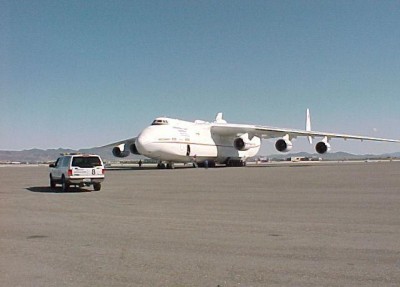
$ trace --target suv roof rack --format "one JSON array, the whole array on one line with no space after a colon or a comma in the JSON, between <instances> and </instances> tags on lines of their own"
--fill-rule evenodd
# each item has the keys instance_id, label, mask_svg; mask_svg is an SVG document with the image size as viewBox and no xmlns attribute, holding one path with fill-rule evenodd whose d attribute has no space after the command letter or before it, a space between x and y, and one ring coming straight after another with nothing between
<instances>
[{"instance_id":1,"label":"suv roof rack","mask_svg":"<svg viewBox=\"0 0 400 287\"><path fill-rule=\"evenodd\" d=\"M76 152L68 153L70 152L66 152L64 153L60 153L61 156L74 155L83 155L83 153Z\"/></svg>"}]
</instances>

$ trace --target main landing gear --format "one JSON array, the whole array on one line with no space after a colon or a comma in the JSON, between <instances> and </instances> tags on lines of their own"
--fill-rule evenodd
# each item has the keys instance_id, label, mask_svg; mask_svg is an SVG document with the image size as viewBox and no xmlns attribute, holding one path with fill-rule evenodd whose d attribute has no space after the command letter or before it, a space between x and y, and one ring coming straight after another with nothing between
<instances>
[{"instance_id":1,"label":"main landing gear","mask_svg":"<svg viewBox=\"0 0 400 287\"><path fill-rule=\"evenodd\" d=\"M160 162L157 164L157 168L160 169L175 169L175 167L174 163L166 163L166 164L162 162Z\"/></svg>"},{"instance_id":2,"label":"main landing gear","mask_svg":"<svg viewBox=\"0 0 400 287\"><path fill-rule=\"evenodd\" d=\"M246 161L240 160L230 160L230 159L226 161L226 166L229 167L242 167L246 166Z\"/></svg>"},{"instance_id":3,"label":"main landing gear","mask_svg":"<svg viewBox=\"0 0 400 287\"><path fill-rule=\"evenodd\" d=\"M216 167L216 162L214 161L206 161L202 162L192 162L193 167L196 168L200 167L201 168L212 168ZM168 163L162 162L160 162L157 164L157 168L160 169L175 169L175 166L173 162L166 162ZM230 162L234 164L239 161L231 160ZM242 165L228 165L231 166L244 166ZM246 162L242 161L240 162L244 163Z\"/></svg>"}]
</instances>

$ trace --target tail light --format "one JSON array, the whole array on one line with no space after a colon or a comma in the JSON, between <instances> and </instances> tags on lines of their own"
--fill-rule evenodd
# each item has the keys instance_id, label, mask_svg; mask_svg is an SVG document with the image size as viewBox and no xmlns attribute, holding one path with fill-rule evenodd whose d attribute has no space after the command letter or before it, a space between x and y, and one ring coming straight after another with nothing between
<instances>
[{"instance_id":1,"label":"tail light","mask_svg":"<svg viewBox=\"0 0 400 287\"><path fill-rule=\"evenodd\" d=\"M102 174L104 175L106 170L104 169L102 169Z\"/></svg>"},{"instance_id":2,"label":"tail light","mask_svg":"<svg viewBox=\"0 0 400 287\"><path fill-rule=\"evenodd\" d=\"M72 169L69 169L68 172L68 176L72 176L73 174L73 173Z\"/></svg>"}]
</instances>

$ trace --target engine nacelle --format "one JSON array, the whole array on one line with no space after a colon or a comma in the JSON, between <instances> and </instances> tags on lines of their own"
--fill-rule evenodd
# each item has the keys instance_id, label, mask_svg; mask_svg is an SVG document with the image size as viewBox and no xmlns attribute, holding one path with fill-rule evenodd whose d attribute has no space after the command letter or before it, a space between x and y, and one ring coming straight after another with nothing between
<instances>
[{"instance_id":1,"label":"engine nacelle","mask_svg":"<svg viewBox=\"0 0 400 287\"><path fill-rule=\"evenodd\" d=\"M329 143L323 141L316 143L315 150L320 154L324 154L330 151L331 149L331 147Z\"/></svg>"},{"instance_id":2,"label":"engine nacelle","mask_svg":"<svg viewBox=\"0 0 400 287\"><path fill-rule=\"evenodd\" d=\"M250 149L258 146L260 142L260 140L259 138L254 136L250 141L248 134L246 133L235 139L233 145L234 146L236 150L242 151L246 151Z\"/></svg>"},{"instance_id":3,"label":"engine nacelle","mask_svg":"<svg viewBox=\"0 0 400 287\"><path fill-rule=\"evenodd\" d=\"M280 152L287 152L291 150L293 146L292 142L290 140L282 138L282 139L277 140L275 144L275 148Z\"/></svg>"},{"instance_id":4,"label":"engine nacelle","mask_svg":"<svg viewBox=\"0 0 400 287\"><path fill-rule=\"evenodd\" d=\"M121 158L129 156L130 153L129 150L125 150L125 144L120 144L122 145L115 146L112 150L113 156Z\"/></svg>"},{"instance_id":5,"label":"engine nacelle","mask_svg":"<svg viewBox=\"0 0 400 287\"><path fill-rule=\"evenodd\" d=\"M135 143L132 143L129 148L131 153L138 155L140 155L139 151L138 151Z\"/></svg>"}]
</instances>

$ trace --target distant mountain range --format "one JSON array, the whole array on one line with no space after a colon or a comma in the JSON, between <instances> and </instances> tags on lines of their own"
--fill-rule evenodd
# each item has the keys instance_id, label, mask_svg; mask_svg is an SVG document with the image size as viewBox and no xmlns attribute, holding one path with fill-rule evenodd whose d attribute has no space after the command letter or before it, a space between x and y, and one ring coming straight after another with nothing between
<instances>
[{"instance_id":1,"label":"distant mountain range","mask_svg":"<svg viewBox=\"0 0 400 287\"><path fill-rule=\"evenodd\" d=\"M125 158L117 158L113 156L112 152L112 148L108 147L104 148L93 148L76 150L59 148L60 149L49 149L45 150L39 149L34 149L18 151L0 151L0 162L18 162L29 163L48 162L55 161L61 154L66 153L78 153L97 154L101 156L104 161L136 160L143 157L135 155L131 155Z\"/></svg>"},{"instance_id":2,"label":"distant mountain range","mask_svg":"<svg viewBox=\"0 0 400 287\"><path fill-rule=\"evenodd\" d=\"M69 149L49 149L45 150L39 149L34 149L18 151L0 151L0 162L19 162L28 163L49 162L54 161L63 153L71 153L76 152L97 154L101 156L103 160L109 162L128 161L132 161L145 158L143 156L131 155L125 158L117 158L113 156L111 147L103 147L101 148L95 148L75 150ZM265 156L261 155L256 156L255 158L266 157L270 159L276 159L280 160L293 157L321 158L325 160L354 160L384 158L400 158L400 152L388 154L376 155L369 154L363 155L358 155L342 152L330 153L323 155L306 153L302 152L300 153L278 154Z\"/></svg>"}]
</instances>

